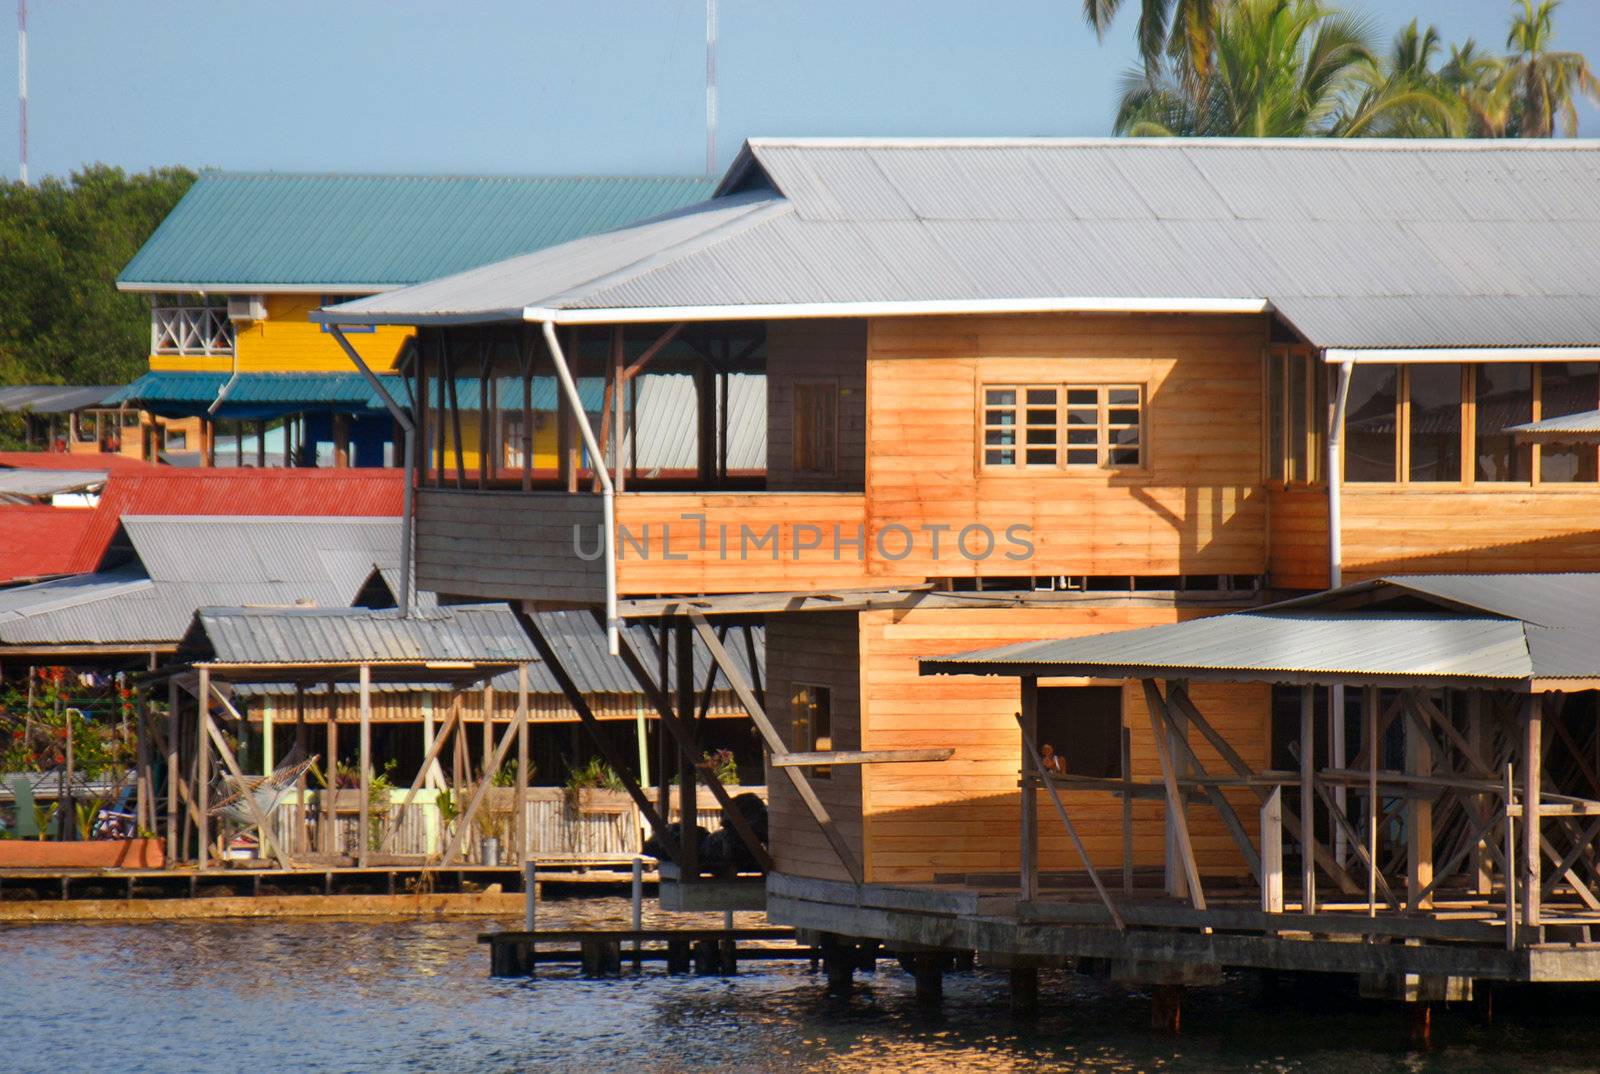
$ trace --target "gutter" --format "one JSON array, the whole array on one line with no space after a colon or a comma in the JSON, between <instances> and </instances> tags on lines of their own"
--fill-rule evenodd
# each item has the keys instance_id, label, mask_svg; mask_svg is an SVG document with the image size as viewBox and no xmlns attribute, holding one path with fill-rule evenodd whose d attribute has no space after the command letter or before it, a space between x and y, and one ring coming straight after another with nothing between
<instances>
[{"instance_id":1,"label":"gutter","mask_svg":"<svg viewBox=\"0 0 1600 1074\"><path fill-rule=\"evenodd\" d=\"M614 511L614 486L556 333L554 321L546 320L542 324L542 331L564 393L576 416L582 439L592 461L592 468L602 484L605 578L605 611L608 651L611 656L619 656L619 626L617 592Z\"/></svg>"},{"instance_id":2,"label":"gutter","mask_svg":"<svg viewBox=\"0 0 1600 1074\"><path fill-rule=\"evenodd\" d=\"M348 340L339 325L329 325L329 331L370 386L375 390L390 414L403 430L404 470L401 547L397 601L403 616L409 617L413 610L412 559L414 500L415 454L414 450L415 426L408 411L399 406Z\"/></svg>"}]
</instances>

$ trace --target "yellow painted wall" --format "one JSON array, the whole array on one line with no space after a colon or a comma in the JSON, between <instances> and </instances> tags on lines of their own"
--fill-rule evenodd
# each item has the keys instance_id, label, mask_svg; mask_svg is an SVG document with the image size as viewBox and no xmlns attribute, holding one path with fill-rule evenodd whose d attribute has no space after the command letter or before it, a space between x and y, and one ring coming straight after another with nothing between
<instances>
[{"instance_id":1,"label":"yellow painted wall","mask_svg":"<svg viewBox=\"0 0 1600 1074\"><path fill-rule=\"evenodd\" d=\"M554 470L558 465L559 428L554 415L543 411L541 423L537 424L534 436L533 463L535 470ZM476 411L463 411L460 417L462 467L468 481L476 481L480 459L479 420ZM447 480L455 474L454 423L446 427L445 467ZM428 430L429 466L432 467L437 448L436 442L437 430L431 426ZM512 478L520 475L520 467L508 467L502 454L500 478ZM437 419L438 411L430 410L427 418L430 423Z\"/></svg>"},{"instance_id":2,"label":"yellow painted wall","mask_svg":"<svg viewBox=\"0 0 1600 1074\"><path fill-rule=\"evenodd\" d=\"M236 324L236 349L239 369L246 372L351 372L352 366L332 335L307 319L310 313L321 305L321 295L271 294L265 296L267 318L263 321ZM414 333L409 327L379 326L372 332L346 333L349 340L374 371L391 371L405 341ZM150 366L153 371L186 371L229 372L233 366L230 357L151 355Z\"/></svg>"}]
</instances>

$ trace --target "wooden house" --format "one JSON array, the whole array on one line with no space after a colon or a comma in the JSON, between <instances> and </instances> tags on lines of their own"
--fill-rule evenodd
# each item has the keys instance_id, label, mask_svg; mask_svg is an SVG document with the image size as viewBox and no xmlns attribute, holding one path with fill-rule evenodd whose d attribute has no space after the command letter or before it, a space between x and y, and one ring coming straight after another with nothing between
<instances>
[{"instance_id":1,"label":"wooden house","mask_svg":"<svg viewBox=\"0 0 1600 1074\"><path fill-rule=\"evenodd\" d=\"M1016 683L978 674L923 676L921 662L964 651L1183 623L1290 593L1409 571L1600 570L1596 447L1519 442L1510 428L1600 404L1598 146L1588 143L800 139L751 141L707 202L638 225L316 313L322 325L418 325L409 376L417 405L415 551L419 584L446 594L592 609L609 622L658 618L679 647L719 648L717 626L761 619L768 632L766 682L746 695L770 748L772 892L808 891L826 906L904 907L927 885L1015 884L1019 871L1066 875L1082 861L1066 830L1034 820L1052 805L1023 761ZM1059 791L1090 860L1131 875L1179 868L1169 801L1132 788L1162 780L1164 736L1150 733L1144 688L1121 672L1047 677L1029 704L1049 772L1095 785ZM1297 707L1275 719L1270 681L1244 676L1193 682L1188 695L1227 744L1195 741L1195 763L1280 769L1300 746ZM634 466L626 449L636 384L667 375L693 378L697 404L678 415L699 446L693 475L656 475ZM496 408L527 420L540 376L560 381L556 464L458 467L464 427L491 428ZM1197 878L1238 876L1249 867L1260 820L1242 784L1214 790L1232 809L1188 807L1187 857ZM732 379L764 378L765 466L734 474L725 460ZM497 376L517 381L466 414L454 380ZM684 682L663 663L653 674L659 709L684 711ZM817 928L788 898L773 901L773 917ZM606 385L598 421L580 397L584 380ZM856 936L888 938L882 919L860 913ZM1347 744L1328 731L1336 767Z\"/></svg>"}]
</instances>

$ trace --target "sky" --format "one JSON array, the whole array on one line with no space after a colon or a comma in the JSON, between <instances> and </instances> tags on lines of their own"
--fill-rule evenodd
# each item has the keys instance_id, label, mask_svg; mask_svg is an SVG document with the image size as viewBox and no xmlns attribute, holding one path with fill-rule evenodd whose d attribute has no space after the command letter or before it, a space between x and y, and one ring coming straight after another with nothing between
<instances>
[{"instance_id":1,"label":"sky","mask_svg":"<svg viewBox=\"0 0 1600 1074\"><path fill-rule=\"evenodd\" d=\"M174 164L242 170L462 173L698 174L705 170L705 0L438 0L29 0L30 176L62 175L97 160L135 170ZM1085 23L1077 0L718 0L719 170L750 136L1088 136L1109 134L1119 76L1133 64L1134 0L1101 42ZM1387 37L1413 17L1436 24L1447 39L1502 46L1511 8L1507 0L1369 0L1362 9ZM1557 45L1600 58L1600 0L1568 0L1557 16ZM0 175L17 176L17 114L0 107ZM0 86L16 85L17 56L0 49ZM1600 136L1600 109L1584 106L1580 134Z\"/></svg>"}]
</instances>

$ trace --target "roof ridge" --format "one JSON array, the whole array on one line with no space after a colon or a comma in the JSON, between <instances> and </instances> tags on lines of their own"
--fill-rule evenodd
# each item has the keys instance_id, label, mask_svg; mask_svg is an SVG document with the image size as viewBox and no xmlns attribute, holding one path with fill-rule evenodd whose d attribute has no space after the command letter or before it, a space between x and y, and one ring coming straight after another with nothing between
<instances>
[{"instance_id":1,"label":"roof ridge","mask_svg":"<svg viewBox=\"0 0 1600 1074\"><path fill-rule=\"evenodd\" d=\"M531 173L402 172L278 171L268 169L238 170L219 169L202 172L196 181L208 179L246 180L251 179L386 180L550 182L566 181L671 182L695 182L714 183L716 178L703 175L660 173L639 174L601 173Z\"/></svg>"},{"instance_id":2,"label":"roof ridge","mask_svg":"<svg viewBox=\"0 0 1600 1074\"><path fill-rule=\"evenodd\" d=\"M1600 149L1600 138L1545 139L1439 138L1343 138L1321 137L1283 138L1213 137L1022 136L970 137L886 136L845 137L820 136L814 137L754 137L746 140L751 149L770 148L873 148L936 149L1028 147L1143 148L1223 149L1228 148L1278 148L1311 151L1325 149L1407 152L1438 149L1465 151L1503 150L1536 152L1594 150Z\"/></svg>"}]
</instances>

